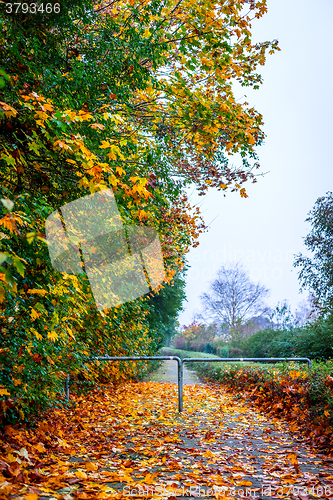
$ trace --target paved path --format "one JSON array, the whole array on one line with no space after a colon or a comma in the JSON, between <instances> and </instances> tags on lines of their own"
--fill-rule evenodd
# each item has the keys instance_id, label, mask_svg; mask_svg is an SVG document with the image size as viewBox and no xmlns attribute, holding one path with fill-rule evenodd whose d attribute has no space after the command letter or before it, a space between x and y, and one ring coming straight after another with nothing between
<instances>
[{"instance_id":1,"label":"paved path","mask_svg":"<svg viewBox=\"0 0 333 500\"><path fill-rule=\"evenodd\" d=\"M52 447L43 468L33 471L29 494L35 492L35 496L18 496L16 500L61 500L190 500L190 497L217 500L282 498L292 500L304 500L322 498L333 500L333 457L325 457L304 443L300 432L290 431L287 423L277 419L273 419L253 408L243 396L227 392L218 384L196 384L196 376L187 370L184 391L184 411L180 415L177 410L177 384L168 381L176 378L176 363L170 362L162 365L156 373L150 375L151 381L124 384L101 392L76 398L76 405L57 412L61 434L54 433L54 439L43 433L45 446ZM21 493L27 494L25 485Z\"/></svg>"},{"instance_id":2,"label":"paved path","mask_svg":"<svg viewBox=\"0 0 333 500\"><path fill-rule=\"evenodd\" d=\"M156 371L151 373L146 377L145 381L158 382L166 382L177 383L177 361L164 361L161 365ZM187 369L185 365L183 365L184 372L183 370L184 379L183 381L184 385L192 385L197 384L202 385L202 383L199 379L195 372Z\"/></svg>"},{"instance_id":3,"label":"paved path","mask_svg":"<svg viewBox=\"0 0 333 500\"><path fill-rule=\"evenodd\" d=\"M203 474L208 467L211 474L217 474L216 486L221 485L226 489L222 493L222 498L242 497L242 487L246 496L259 499L282 498L306 500L314 498L327 498L333 500L333 476L332 457L325 462L325 456L306 445L300 436L289 431L288 424L280 420L269 418L250 406L246 410L246 402L236 398L235 404L230 406L221 406L221 415L217 418L213 415L209 402L204 400L206 384L200 382L195 372L189 371L184 365L184 385L193 386L184 389L184 417L190 408L190 399L194 392L202 393L204 411L199 415L179 428L178 436L183 444L175 444L171 453L178 460L189 460L189 469L199 473L196 456L200 457L199 464ZM164 383L168 382L177 383L177 363L172 361L165 361L159 369L147 377L147 381ZM205 490L201 493L194 488L192 496L204 496ZM226 488L230 475L236 477ZM225 483L218 482L218 475L224 478ZM222 387L216 391L221 391L221 402L224 396ZM206 450L207 455L205 460L203 457ZM207 390L207 399L209 399L209 390ZM183 496L178 493L177 497Z\"/></svg>"}]
</instances>

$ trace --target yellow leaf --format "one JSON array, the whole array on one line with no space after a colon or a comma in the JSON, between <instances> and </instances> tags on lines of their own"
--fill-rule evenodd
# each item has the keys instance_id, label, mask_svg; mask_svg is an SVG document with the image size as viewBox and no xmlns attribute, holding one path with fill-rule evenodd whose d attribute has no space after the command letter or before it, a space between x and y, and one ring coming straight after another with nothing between
<instances>
[{"instance_id":1,"label":"yellow leaf","mask_svg":"<svg viewBox=\"0 0 333 500\"><path fill-rule=\"evenodd\" d=\"M20 379L13 379L14 386L18 386L18 385L22 384L22 380Z\"/></svg>"},{"instance_id":2,"label":"yellow leaf","mask_svg":"<svg viewBox=\"0 0 333 500\"><path fill-rule=\"evenodd\" d=\"M93 119L94 119L94 116L87 112L83 110L81 110L79 111L79 115L80 121L88 120Z\"/></svg>"},{"instance_id":3,"label":"yellow leaf","mask_svg":"<svg viewBox=\"0 0 333 500\"><path fill-rule=\"evenodd\" d=\"M326 410L325 409L324 414L326 417L330 417L330 412Z\"/></svg>"},{"instance_id":4,"label":"yellow leaf","mask_svg":"<svg viewBox=\"0 0 333 500\"><path fill-rule=\"evenodd\" d=\"M149 28L147 28L143 34L142 36L143 38L147 38L150 37L151 33Z\"/></svg>"},{"instance_id":5,"label":"yellow leaf","mask_svg":"<svg viewBox=\"0 0 333 500\"><path fill-rule=\"evenodd\" d=\"M14 108L6 103L2 102L0 102L0 104L2 108L5 112L5 117L8 118L15 117L18 113Z\"/></svg>"},{"instance_id":6,"label":"yellow leaf","mask_svg":"<svg viewBox=\"0 0 333 500\"><path fill-rule=\"evenodd\" d=\"M58 334L54 331L52 331L47 334L48 339L54 342L58 337Z\"/></svg>"},{"instance_id":7,"label":"yellow leaf","mask_svg":"<svg viewBox=\"0 0 333 500\"><path fill-rule=\"evenodd\" d=\"M63 114L64 119L66 117L67 117L72 121L74 121L76 117L76 113L73 111L69 110L65 110Z\"/></svg>"},{"instance_id":8,"label":"yellow leaf","mask_svg":"<svg viewBox=\"0 0 333 500\"><path fill-rule=\"evenodd\" d=\"M116 172L120 175L124 174L126 173L124 169L121 167L116 167Z\"/></svg>"},{"instance_id":9,"label":"yellow leaf","mask_svg":"<svg viewBox=\"0 0 333 500\"><path fill-rule=\"evenodd\" d=\"M34 321L34 320L39 318L41 314L36 311L36 310L32 308L30 316L33 321Z\"/></svg>"},{"instance_id":10,"label":"yellow leaf","mask_svg":"<svg viewBox=\"0 0 333 500\"><path fill-rule=\"evenodd\" d=\"M38 331L33 328L30 328L30 332L34 334L36 336L37 340L42 340L43 338L43 337Z\"/></svg>"},{"instance_id":11,"label":"yellow leaf","mask_svg":"<svg viewBox=\"0 0 333 500\"><path fill-rule=\"evenodd\" d=\"M4 301L5 297L5 292L6 294L4 287L2 286L0 286L0 303L2 303Z\"/></svg>"},{"instance_id":12,"label":"yellow leaf","mask_svg":"<svg viewBox=\"0 0 333 500\"><path fill-rule=\"evenodd\" d=\"M17 233L17 229L15 225L15 221L12 215L13 214L8 214L1 218L0 221L0 226L2 226L10 231L11 234L15 232ZM17 219L19 220L17 221L22 222L20 218Z\"/></svg>"},{"instance_id":13,"label":"yellow leaf","mask_svg":"<svg viewBox=\"0 0 333 500\"><path fill-rule=\"evenodd\" d=\"M143 220L147 220L148 216L146 212L145 211L141 209L141 210L138 211L139 220L141 221L143 218Z\"/></svg>"},{"instance_id":14,"label":"yellow leaf","mask_svg":"<svg viewBox=\"0 0 333 500\"><path fill-rule=\"evenodd\" d=\"M34 294L38 294L44 296L46 293L47 295L47 290L41 289L28 289L27 293Z\"/></svg>"},{"instance_id":15,"label":"yellow leaf","mask_svg":"<svg viewBox=\"0 0 333 500\"><path fill-rule=\"evenodd\" d=\"M0 396L6 395L10 396L10 392L5 388L2 385L0 388Z\"/></svg>"},{"instance_id":16,"label":"yellow leaf","mask_svg":"<svg viewBox=\"0 0 333 500\"><path fill-rule=\"evenodd\" d=\"M102 140L102 142L100 146L98 147L101 149L110 148L111 146L111 145L108 141Z\"/></svg>"},{"instance_id":17,"label":"yellow leaf","mask_svg":"<svg viewBox=\"0 0 333 500\"><path fill-rule=\"evenodd\" d=\"M86 479L88 478L85 472L79 470L75 472L75 474L78 478L82 479Z\"/></svg>"},{"instance_id":18,"label":"yellow leaf","mask_svg":"<svg viewBox=\"0 0 333 500\"><path fill-rule=\"evenodd\" d=\"M10 463L16 462L18 460L17 457L16 458L13 454L9 453L6 457L6 461Z\"/></svg>"},{"instance_id":19,"label":"yellow leaf","mask_svg":"<svg viewBox=\"0 0 333 500\"><path fill-rule=\"evenodd\" d=\"M34 116L39 120L44 121L47 119L48 119L48 117L47 113L46 113L42 111L37 111Z\"/></svg>"},{"instance_id":20,"label":"yellow leaf","mask_svg":"<svg viewBox=\"0 0 333 500\"><path fill-rule=\"evenodd\" d=\"M115 160L117 159L117 155L114 151L110 151L107 155L108 159L111 160Z\"/></svg>"}]
</instances>

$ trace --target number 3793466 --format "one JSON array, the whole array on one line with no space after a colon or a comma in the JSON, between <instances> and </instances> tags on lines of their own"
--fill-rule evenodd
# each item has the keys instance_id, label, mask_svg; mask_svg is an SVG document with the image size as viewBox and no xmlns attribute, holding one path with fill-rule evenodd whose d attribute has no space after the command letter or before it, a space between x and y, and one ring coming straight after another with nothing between
<instances>
[{"instance_id":1,"label":"number 3793466","mask_svg":"<svg viewBox=\"0 0 333 500\"><path fill-rule=\"evenodd\" d=\"M45 13L49 14L54 13L59 13L61 9L60 3L29 3L6 3L5 5L7 13L25 13L23 14L31 13L29 14Z\"/></svg>"}]
</instances>

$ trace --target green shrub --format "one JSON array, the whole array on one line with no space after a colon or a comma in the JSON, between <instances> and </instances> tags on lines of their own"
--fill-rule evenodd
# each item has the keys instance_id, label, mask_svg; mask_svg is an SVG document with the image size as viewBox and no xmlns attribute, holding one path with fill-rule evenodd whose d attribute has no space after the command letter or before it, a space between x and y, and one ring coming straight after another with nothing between
<instances>
[{"instance_id":1,"label":"green shrub","mask_svg":"<svg viewBox=\"0 0 333 500\"><path fill-rule=\"evenodd\" d=\"M245 357L307 357L317 360L326 360L333 357L333 318L330 316L325 318L320 318L313 322L301 327L278 330L268 329L262 330L257 332L242 343L243 352Z\"/></svg>"}]
</instances>

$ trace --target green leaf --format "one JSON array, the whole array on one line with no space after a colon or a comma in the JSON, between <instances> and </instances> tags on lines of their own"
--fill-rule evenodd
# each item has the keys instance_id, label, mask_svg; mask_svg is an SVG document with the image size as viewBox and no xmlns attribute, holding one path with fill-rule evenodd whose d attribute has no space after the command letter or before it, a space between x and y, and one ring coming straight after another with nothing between
<instances>
[{"instance_id":1,"label":"green leaf","mask_svg":"<svg viewBox=\"0 0 333 500\"><path fill-rule=\"evenodd\" d=\"M10 268L7 268L5 274L5 278L8 283L12 285L14 285L15 284L15 280L12 275Z\"/></svg>"},{"instance_id":2,"label":"green leaf","mask_svg":"<svg viewBox=\"0 0 333 500\"><path fill-rule=\"evenodd\" d=\"M7 261L8 257L5 253L1 252L0 253L0 264L1 264Z\"/></svg>"},{"instance_id":3,"label":"green leaf","mask_svg":"<svg viewBox=\"0 0 333 500\"><path fill-rule=\"evenodd\" d=\"M24 272L25 268L21 260L17 258L14 258L13 261L13 263L19 274L23 277L24 277Z\"/></svg>"}]
</instances>

